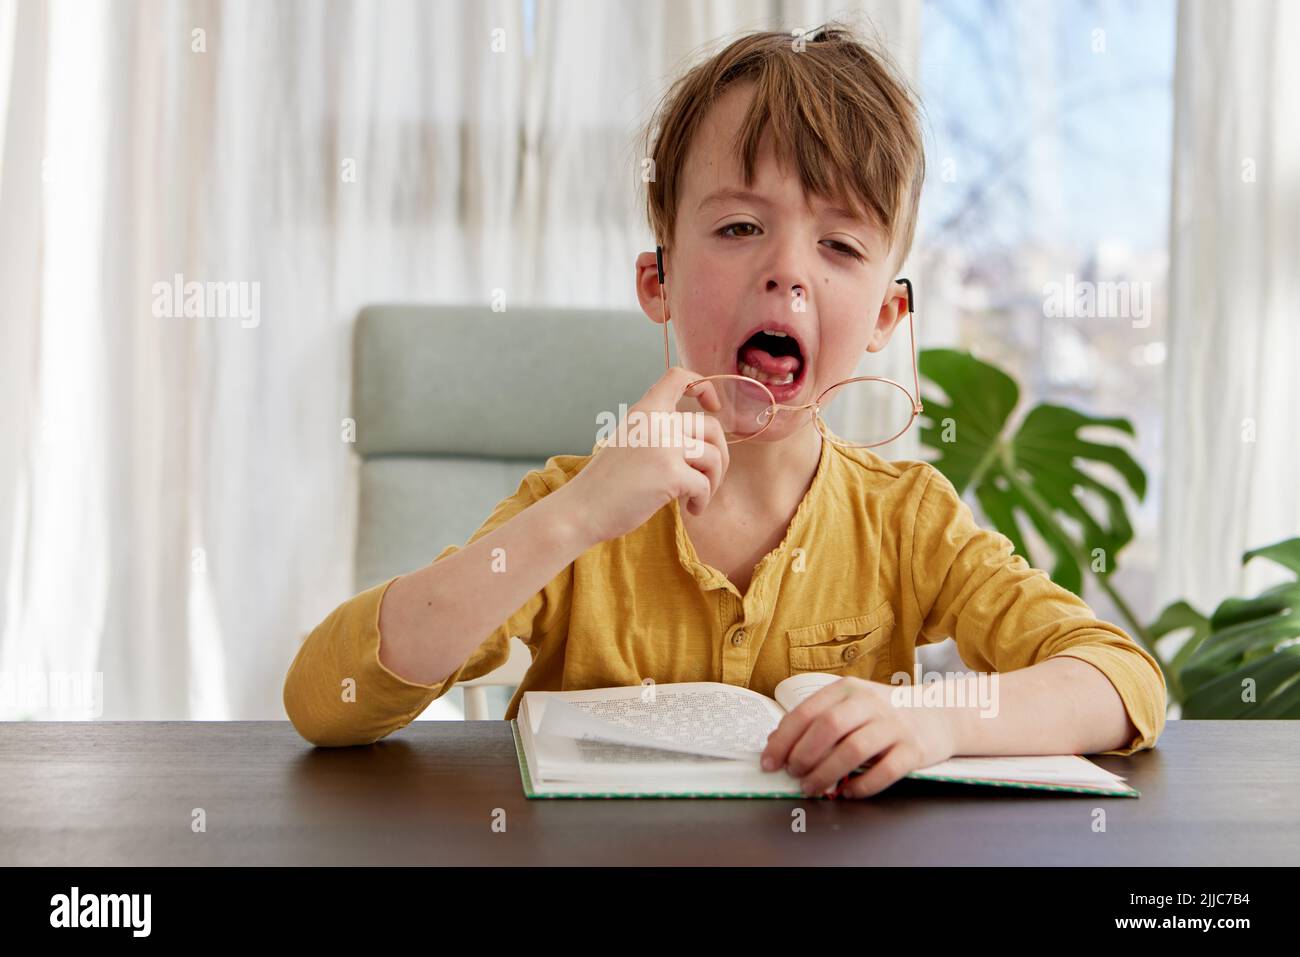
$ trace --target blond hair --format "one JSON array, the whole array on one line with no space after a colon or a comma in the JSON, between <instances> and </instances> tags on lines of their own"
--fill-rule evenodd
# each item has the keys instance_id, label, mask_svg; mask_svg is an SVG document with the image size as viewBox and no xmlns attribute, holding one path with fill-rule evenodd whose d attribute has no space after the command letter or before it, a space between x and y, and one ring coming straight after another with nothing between
<instances>
[{"instance_id":1,"label":"blond hair","mask_svg":"<svg viewBox=\"0 0 1300 957\"><path fill-rule=\"evenodd\" d=\"M643 134L646 155L653 163L646 196L647 221L658 243L671 245L683 183L683 170L691 143L710 107L733 83L754 82L755 93L738 135L746 187L752 185L758 149L764 130L770 126L778 158L792 159L805 192L842 202L884 231L900 265L913 242L925 164L917 101L908 84L886 53L869 48L846 27L831 22L801 38L782 32L756 32L742 36L677 79L662 98Z\"/></svg>"}]
</instances>

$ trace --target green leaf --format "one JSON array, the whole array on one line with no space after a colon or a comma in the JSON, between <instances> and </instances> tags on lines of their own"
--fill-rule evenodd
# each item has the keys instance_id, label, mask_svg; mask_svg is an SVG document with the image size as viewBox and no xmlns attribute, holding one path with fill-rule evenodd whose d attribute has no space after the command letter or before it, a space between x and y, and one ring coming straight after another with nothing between
<instances>
[{"instance_id":1,"label":"green leaf","mask_svg":"<svg viewBox=\"0 0 1300 957\"><path fill-rule=\"evenodd\" d=\"M1296 537L1246 552L1243 558L1243 565L1255 557L1264 557L1296 573L1300 578L1300 537Z\"/></svg>"},{"instance_id":2,"label":"green leaf","mask_svg":"<svg viewBox=\"0 0 1300 957\"><path fill-rule=\"evenodd\" d=\"M1244 718L1262 719L1295 715L1300 707L1300 646L1292 645L1205 682L1184 701L1182 714L1184 718L1203 719ZM1254 701L1243 700L1246 679L1254 681Z\"/></svg>"},{"instance_id":3,"label":"green leaf","mask_svg":"<svg viewBox=\"0 0 1300 957\"><path fill-rule=\"evenodd\" d=\"M1300 539L1291 539L1244 553L1243 562L1262 556L1295 572L1298 579L1271 586L1253 598L1230 598L1223 601L1203 625L1195 624L1194 612L1169 606L1149 631L1154 635L1190 622L1195 629L1194 636L1169 665L1180 692L1184 717L1239 718L1300 718L1300 606ZM1256 701L1242 701L1242 682L1253 678Z\"/></svg>"},{"instance_id":4,"label":"green leaf","mask_svg":"<svg viewBox=\"0 0 1300 957\"><path fill-rule=\"evenodd\" d=\"M959 494L964 493L980 468L980 463L996 446L1008 419L1019 401L1019 389L1012 378L997 368L974 359L968 353L942 349L930 349L921 351L918 362L921 373L939 385L947 395L948 404L932 396L923 397L923 418L934 424L921 427L921 441L941 453L934 464L952 483ZM947 419L957 431L956 442L943 441Z\"/></svg>"},{"instance_id":5,"label":"green leaf","mask_svg":"<svg viewBox=\"0 0 1300 957\"><path fill-rule=\"evenodd\" d=\"M1124 448L1083 438L1081 431L1094 428L1133 435L1133 427L1126 419L1090 416L1067 407L1044 403L1032 408L1013 432L1010 421L1019 399L1019 389L1008 374L962 351L931 349L919 353L920 374L943 390L947 401L925 394L921 441L939 453L933 463L963 495L970 490L986 518L1014 544L1016 551L1035 567L1050 567L1053 581L1080 595L1085 571L1092 571L1093 554L1100 549L1105 557L1104 568L1093 573L1103 579L1113 571L1117 555L1134 537L1122 494L1080 467L1084 462L1106 465L1141 499L1146 493L1146 473ZM1023 530L1025 520L1034 527L1050 554L1050 560L1030 554ZM1078 524L1077 536L1066 524Z\"/></svg>"},{"instance_id":6,"label":"green leaf","mask_svg":"<svg viewBox=\"0 0 1300 957\"><path fill-rule=\"evenodd\" d=\"M1153 643L1171 632L1185 628L1192 628L1192 635L1180 647L1171 660L1166 663L1162 656L1156 655L1164 669L1171 698L1180 702L1185 698L1179 678L1180 669L1210 634L1212 629L1211 621L1185 601L1178 601L1167 606L1153 623L1148 626L1147 631Z\"/></svg>"}]
</instances>

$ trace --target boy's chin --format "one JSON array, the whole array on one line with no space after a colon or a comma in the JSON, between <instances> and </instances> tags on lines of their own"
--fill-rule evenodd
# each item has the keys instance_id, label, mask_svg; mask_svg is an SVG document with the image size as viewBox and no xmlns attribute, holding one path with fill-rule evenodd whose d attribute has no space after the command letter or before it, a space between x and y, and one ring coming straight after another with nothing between
<instances>
[{"instance_id":1,"label":"boy's chin","mask_svg":"<svg viewBox=\"0 0 1300 957\"><path fill-rule=\"evenodd\" d=\"M780 418L758 434L746 440L745 444L753 444L782 442L803 437L809 433L816 434L817 429L808 412L799 413L782 413ZM793 421L796 417L800 421Z\"/></svg>"}]
</instances>

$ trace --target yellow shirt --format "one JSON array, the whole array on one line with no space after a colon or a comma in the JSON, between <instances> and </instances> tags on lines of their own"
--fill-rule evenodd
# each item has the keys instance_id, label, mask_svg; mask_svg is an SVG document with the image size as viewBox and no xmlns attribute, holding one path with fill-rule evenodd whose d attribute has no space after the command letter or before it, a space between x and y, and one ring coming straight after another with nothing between
<instances>
[{"instance_id":1,"label":"yellow shirt","mask_svg":"<svg viewBox=\"0 0 1300 957\"><path fill-rule=\"evenodd\" d=\"M1139 733L1127 747L1102 753L1124 755L1153 746L1165 723L1167 686L1153 656L1119 628L1096 618L1086 603L1014 554L1008 538L980 527L949 481L931 465L918 461L886 461L868 450L845 448L823 441L816 474L781 543L758 563L745 596L722 573L700 561L681 521L680 504L673 500L635 531L588 549L498 627L457 671L438 684L422 685L403 680L379 662L378 608L392 578L340 604L305 640L289 669L283 693L288 716L306 740L325 746L371 743L405 726L458 681L485 675L507 661L512 634L528 644L533 660L505 715L513 719L526 690L571 690L654 683L714 681L743 686L772 697L776 684L797 671L820 671L884 682L900 671L913 678L915 647L952 636L964 663L979 671L1013 671L1062 654L1089 661L1111 679ZM593 456L557 455L523 477L515 494L500 502L468 542L476 541L573 477ZM343 694L344 679L355 678L355 694ZM434 562L461 548L450 544Z\"/></svg>"}]
</instances>

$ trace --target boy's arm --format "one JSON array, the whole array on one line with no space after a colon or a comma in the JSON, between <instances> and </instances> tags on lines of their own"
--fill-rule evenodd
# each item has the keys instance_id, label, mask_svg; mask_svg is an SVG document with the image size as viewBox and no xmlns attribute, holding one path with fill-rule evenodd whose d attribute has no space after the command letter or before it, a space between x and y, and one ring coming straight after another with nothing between
<instances>
[{"instance_id":1,"label":"boy's arm","mask_svg":"<svg viewBox=\"0 0 1300 957\"><path fill-rule=\"evenodd\" d=\"M408 683L429 685L444 682L506 618L591 546L562 487L449 556L398 578L386 592L379 609L379 662Z\"/></svg>"},{"instance_id":2,"label":"boy's arm","mask_svg":"<svg viewBox=\"0 0 1300 957\"><path fill-rule=\"evenodd\" d=\"M285 679L284 702L289 718L303 737L317 746L369 744L404 726L457 682L489 673L509 659L509 637L532 638L535 628L546 634L561 627L568 608L569 565L586 548L585 531L574 522L562 471L552 460L545 469L527 473L513 496L502 501L464 547L449 546L428 566L377 585L343 603L312 631L299 650Z\"/></svg>"},{"instance_id":3,"label":"boy's arm","mask_svg":"<svg viewBox=\"0 0 1300 957\"><path fill-rule=\"evenodd\" d=\"M952 709L956 723L955 754L980 755L1017 754L1130 754L1144 737L1129 716L1120 694L1102 670L1066 653L1020 670L996 676L998 711L993 715L984 715L978 706ZM960 677L951 680L968 684L967 701L979 700L975 677Z\"/></svg>"},{"instance_id":4,"label":"boy's arm","mask_svg":"<svg viewBox=\"0 0 1300 957\"><path fill-rule=\"evenodd\" d=\"M958 712L957 753L993 754L1102 753L1124 755L1153 746L1164 727L1167 695L1164 675L1153 657L1121 629L1096 617L1084 601L1011 552L1011 543L1004 535L978 527L970 510L944 475L931 467L923 490L910 537L910 561L906 562L922 621L921 635L932 640L953 636L963 661L979 672L997 672L998 716L981 718L978 708Z\"/></svg>"}]
</instances>

